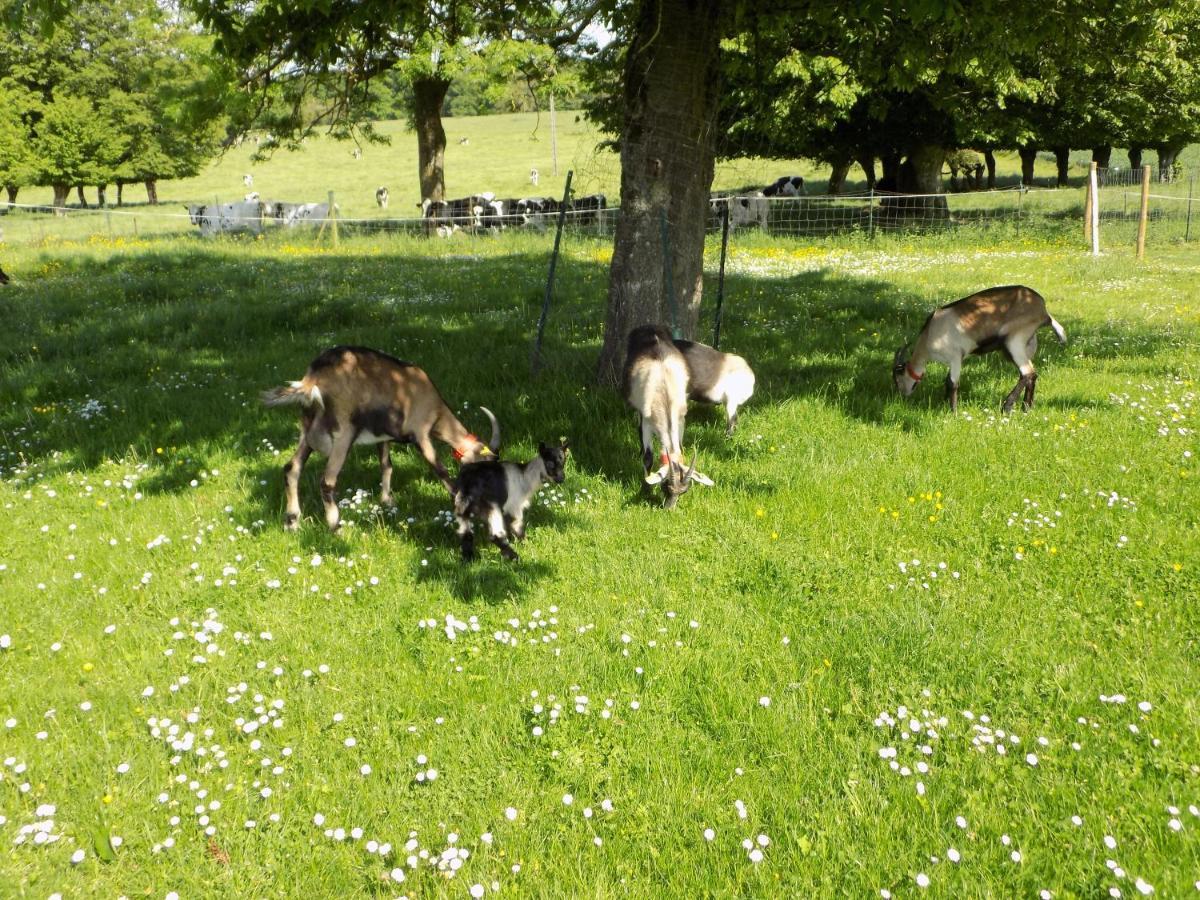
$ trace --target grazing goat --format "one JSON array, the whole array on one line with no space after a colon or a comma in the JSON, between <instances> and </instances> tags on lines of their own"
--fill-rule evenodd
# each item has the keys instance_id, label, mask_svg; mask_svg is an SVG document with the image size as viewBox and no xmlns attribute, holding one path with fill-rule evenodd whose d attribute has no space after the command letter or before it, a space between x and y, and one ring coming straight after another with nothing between
<instances>
[{"instance_id":1,"label":"grazing goat","mask_svg":"<svg viewBox=\"0 0 1200 900\"><path fill-rule=\"evenodd\" d=\"M689 376L685 356L675 345L669 331L661 326L643 325L629 333L623 376L624 395L627 401L638 413L645 484L661 484L665 508L674 508L679 497L690 488L692 481L712 486L711 478L695 471L695 456L686 472L682 464L682 440L687 404ZM652 439L656 434L660 443L662 467L652 472L653 458Z\"/></svg>"},{"instance_id":2,"label":"grazing goat","mask_svg":"<svg viewBox=\"0 0 1200 900\"><path fill-rule=\"evenodd\" d=\"M487 522L491 540L499 549L504 558L515 561L519 558L509 542L509 535L518 540L524 537L523 515L533 496L544 482L562 483L565 476L565 463L569 448L565 439L560 446L548 446L539 442L537 457L524 464L491 460L464 465L460 471L454 503L464 561L475 557L472 518L484 518Z\"/></svg>"},{"instance_id":3,"label":"grazing goat","mask_svg":"<svg viewBox=\"0 0 1200 900\"><path fill-rule=\"evenodd\" d=\"M0 267L0 285L4 285L9 284L11 280L9 276Z\"/></svg>"},{"instance_id":4,"label":"grazing goat","mask_svg":"<svg viewBox=\"0 0 1200 900\"><path fill-rule=\"evenodd\" d=\"M389 200L389 194L387 186L380 186L375 193L375 197L378 207L385 210L388 206Z\"/></svg>"},{"instance_id":5,"label":"grazing goat","mask_svg":"<svg viewBox=\"0 0 1200 900\"><path fill-rule=\"evenodd\" d=\"M540 175L538 168L534 167L530 169L529 178L530 181L533 186L538 186Z\"/></svg>"},{"instance_id":6,"label":"grazing goat","mask_svg":"<svg viewBox=\"0 0 1200 900\"><path fill-rule=\"evenodd\" d=\"M299 446L284 468L286 499L285 529L296 529L300 515L298 484L303 467L313 449L328 456L320 487L326 522L331 531L339 527L339 514L335 497L336 481L353 444L378 444L382 474L381 503L392 506L390 441L414 443L452 496L456 488L437 456L433 443L434 438L452 447L455 458L468 464L497 454L500 443L499 425L490 410L480 407L492 423L492 440L486 445L467 430L448 407L428 375L417 366L365 347L340 346L329 349L313 360L302 380L263 393L262 400L268 407L296 403L303 408Z\"/></svg>"},{"instance_id":7,"label":"grazing goat","mask_svg":"<svg viewBox=\"0 0 1200 900\"><path fill-rule=\"evenodd\" d=\"M736 355L724 353L701 343L675 339L674 344L683 354L688 370L688 395L690 399L709 404L724 405L727 413L727 435L731 435L736 427L738 408L752 396L755 385L755 376L745 359Z\"/></svg>"},{"instance_id":8,"label":"grazing goat","mask_svg":"<svg viewBox=\"0 0 1200 900\"><path fill-rule=\"evenodd\" d=\"M951 410L957 410L959 379L962 362L967 355L980 355L1001 349L1019 370L1020 379L1002 403L1002 412L1010 412L1019 394L1024 390L1023 408L1032 408L1037 376L1033 363L1037 348L1037 330L1048 324L1062 344L1067 340L1065 330L1047 311L1044 298L1031 288L1018 285L989 288L937 309L930 315L913 345L911 355L905 360L906 346L897 350L893 362L893 379L902 396L908 397L924 376L927 362L933 360L949 366L946 388Z\"/></svg>"},{"instance_id":9,"label":"grazing goat","mask_svg":"<svg viewBox=\"0 0 1200 900\"><path fill-rule=\"evenodd\" d=\"M249 187L253 187L253 176L250 174L245 174L242 179L244 186Z\"/></svg>"}]
</instances>

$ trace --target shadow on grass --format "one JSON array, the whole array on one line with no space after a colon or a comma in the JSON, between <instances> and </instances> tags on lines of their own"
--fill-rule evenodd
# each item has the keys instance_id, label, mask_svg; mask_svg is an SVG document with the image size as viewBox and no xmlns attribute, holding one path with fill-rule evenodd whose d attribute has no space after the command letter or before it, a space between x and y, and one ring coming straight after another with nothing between
<instances>
[{"instance_id":1,"label":"shadow on grass","mask_svg":"<svg viewBox=\"0 0 1200 900\"><path fill-rule=\"evenodd\" d=\"M152 493L181 493L218 457L253 456L278 450L250 487L262 520L275 521L283 503L280 468L296 446L296 416L260 407L258 391L300 377L313 356L333 344L366 344L414 361L428 372L469 429L486 429L479 405L495 410L503 427L507 458L529 458L538 440L572 439L574 470L639 483L640 463L634 418L616 392L594 387L594 363L602 331L607 266L602 254L561 258L545 348L547 367L537 379L529 375L531 343L544 288L546 253L456 254L453 258L361 252L289 253L285 246L268 255L235 245L189 246L176 240L127 256L47 254L45 273L0 297L0 312L9 326L0 342L0 444L11 458L38 459L44 472L93 468L112 458L141 464L139 489ZM795 398L809 398L868 425L917 431L937 426L926 410L944 404L940 380L925 386L912 404L899 401L891 382L890 363L895 347L913 338L931 307L930 299L881 279L810 270L781 279L732 274L727 278L723 347L748 357L758 374L758 392L741 414L740 431L756 434L759 411ZM1094 359L1153 357L1171 337L1143 329L1121 333L1067 321L1071 347L1046 340L1038 358L1064 368L1078 356ZM430 521L440 508L427 466L413 452L394 450L397 501L420 521ZM1016 378L1008 362L995 356L970 362L964 372L964 398L1002 398ZM725 438L722 411L694 407L689 443L700 443L701 462L746 452ZM358 449L339 481L339 487L379 491L374 452ZM305 514L313 514L320 461L310 460L302 486ZM711 301L703 309L700 338L711 337Z\"/></svg>"}]
</instances>

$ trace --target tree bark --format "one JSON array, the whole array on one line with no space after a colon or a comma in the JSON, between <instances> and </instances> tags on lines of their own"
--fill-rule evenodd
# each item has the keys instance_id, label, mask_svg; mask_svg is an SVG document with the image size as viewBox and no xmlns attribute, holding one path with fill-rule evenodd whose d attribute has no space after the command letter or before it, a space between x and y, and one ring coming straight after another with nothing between
<instances>
[{"instance_id":1,"label":"tree bark","mask_svg":"<svg viewBox=\"0 0 1200 900\"><path fill-rule=\"evenodd\" d=\"M69 195L70 186L67 184L57 183L52 185L53 191L53 205L55 210L55 214L60 216L65 215L66 202Z\"/></svg>"},{"instance_id":2,"label":"tree bark","mask_svg":"<svg viewBox=\"0 0 1200 900\"><path fill-rule=\"evenodd\" d=\"M988 190L994 190L996 186L996 161L993 148L988 147L983 150L984 159L987 170L987 186Z\"/></svg>"},{"instance_id":3,"label":"tree bark","mask_svg":"<svg viewBox=\"0 0 1200 900\"><path fill-rule=\"evenodd\" d=\"M5 187L9 204L16 204L20 187L15 184L6 184Z\"/></svg>"},{"instance_id":4,"label":"tree bark","mask_svg":"<svg viewBox=\"0 0 1200 900\"><path fill-rule=\"evenodd\" d=\"M901 194L918 195L884 199L881 208L885 214L894 217L915 217L923 219L945 219L949 217L948 202L942 191L942 170L946 155L946 149L938 145L928 144L915 147L908 155L900 166L897 178L897 189Z\"/></svg>"},{"instance_id":5,"label":"tree bark","mask_svg":"<svg viewBox=\"0 0 1200 900\"><path fill-rule=\"evenodd\" d=\"M867 190L874 190L876 183L876 178L874 161L874 157L868 154L864 154L856 160L863 172L866 179L866 184Z\"/></svg>"},{"instance_id":6,"label":"tree bark","mask_svg":"<svg viewBox=\"0 0 1200 900\"><path fill-rule=\"evenodd\" d=\"M901 163L900 155L889 153L881 156L882 176L875 186L882 191L895 192L899 190L899 171Z\"/></svg>"},{"instance_id":7,"label":"tree bark","mask_svg":"<svg viewBox=\"0 0 1200 900\"><path fill-rule=\"evenodd\" d=\"M77 195L81 208L85 209L89 208L84 192L83 185L76 185Z\"/></svg>"},{"instance_id":8,"label":"tree bark","mask_svg":"<svg viewBox=\"0 0 1200 900\"><path fill-rule=\"evenodd\" d=\"M847 159L843 160L838 160L833 163L829 180L827 193L831 195L836 195L841 194L844 188L846 178L851 165L851 160Z\"/></svg>"},{"instance_id":9,"label":"tree bark","mask_svg":"<svg viewBox=\"0 0 1200 900\"><path fill-rule=\"evenodd\" d=\"M450 80L434 76L426 76L413 81L413 118L418 141L418 156L420 191L422 200L440 201L445 199L444 164L446 136L442 123L441 114L446 95L451 84Z\"/></svg>"},{"instance_id":10,"label":"tree bark","mask_svg":"<svg viewBox=\"0 0 1200 900\"><path fill-rule=\"evenodd\" d=\"M1159 180L1163 182L1172 182L1178 173L1176 171L1178 156L1186 146L1186 142L1176 140L1161 144L1156 147L1159 165Z\"/></svg>"},{"instance_id":11,"label":"tree bark","mask_svg":"<svg viewBox=\"0 0 1200 900\"><path fill-rule=\"evenodd\" d=\"M639 0L633 37L627 52L624 75L624 118L621 135L621 215L616 229L602 350L597 369L600 383L615 384L619 381L629 330L645 323L676 324L684 338L695 334L702 288L704 232L714 167L715 124L719 97L720 0ZM661 225L666 217L673 299L668 295Z\"/></svg>"},{"instance_id":12,"label":"tree bark","mask_svg":"<svg viewBox=\"0 0 1200 900\"><path fill-rule=\"evenodd\" d=\"M1022 183L1026 186L1032 186L1034 177L1034 165L1036 160L1037 146L1027 144L1020 147L1018 151L1021 160L1022 178Z\"/></svg>"},{"instance_id":13,"label":"tree bark","mask_svg":"<svg viewBox=\"0 0 1200 900\"><path fill-rule=\"evenodd\" d=\"M1057 178L1057 186L1061 187L1066 186L1068 180L1070 147L1061 145L1053 148L1056 160Z\"/></svg>"},{"instance_id":14,"label":"tree bark","mask_svg":"<svg viewBox=\"0 0 1200 900\"><path fill-rule=\"evenodd\" d=\"M124 181L116 181L117 195L117 207L120 208L123 204L123 193Z\"/></svg>"},{"instance_id":15,"label":"tree bark","mask_svg":"<svg viewBox=\"0 0 1200 900\"><path fill-rule=\"evenodd\" d=\"M107 204L106 198L107 184L99 184L97 187L97 205L101 208L105 208Z\"/></svg>"},{"instance_id":16,"label":"tree bark","mask_svg":"<svg viewBox=\"0 0 1200 900\"><path fill-rule=\"evenodd\" d=\"M1128 150L1128 156L1130 168L1134 170L1140 170L1143 164L1142 160L1143 154L1143 148L1139 146L1131 146Z\"/></svg>"},{"instance_id":17,"label":"tree bark","mask_svg":"<svg viewBox=\"0 0 1200 900\"><path fill-rule=\"evenodd\" d=\"M157 180L152 178L153 179L146 179L144 183L146 188L148 201L150 205L158 205Z\"/></svg>"},{"instance_id":18,"label":"tree bark","mask_svg":"<svg viewBox=\"0 0 1200 900\"><path fill-rule=\"evenodd\" d=\"M1110 167L1111 156L1113 147L1110 145L1098 145L1092 149L1092 161L1097 163L1098 168L1105 169Z\"/></svg>"}]
</instances>

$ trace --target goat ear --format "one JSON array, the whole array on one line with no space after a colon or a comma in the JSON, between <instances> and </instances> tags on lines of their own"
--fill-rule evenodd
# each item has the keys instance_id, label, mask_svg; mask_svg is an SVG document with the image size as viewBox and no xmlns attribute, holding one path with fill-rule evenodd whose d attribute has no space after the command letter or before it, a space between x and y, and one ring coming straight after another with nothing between
<instances>
[{"instance_id":1,"label":"goat ear","mask_svg":"<svg viewBox=\"0 0 1200 900\"><path fill-rule=\"evenodd\" d=\"M696 482L707 487L710 486L714 486L714 481L705 474L698 472L694 472L690 479Z\"/></svg>"},{"instance_id":2,"label":"goat ear","mask_svg":"<svg viewBox=\"0 0 1200 900\"><path fill-rule=\"evenodd\" d=\"M660 471L655 471L646 476L644 480L647 485L658 485L663 479L663 473Z\"/></svg>"}]
</instances>

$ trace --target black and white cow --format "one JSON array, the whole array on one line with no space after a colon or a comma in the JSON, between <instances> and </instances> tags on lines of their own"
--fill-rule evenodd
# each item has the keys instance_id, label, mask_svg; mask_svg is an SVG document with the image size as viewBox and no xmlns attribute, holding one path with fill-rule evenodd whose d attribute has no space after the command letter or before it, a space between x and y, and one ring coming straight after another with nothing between
<instances>
[{"instance_id":1,"label":"black and white cow","mask_svg":"<svg viewBox=\"0 0 1200 900\"><path fill-rule=\"evenodd\" d=\"M577 225L594 225L598 223L603 212L607 207L606 195L598 193L574 199L571 204L571 211L576 212L575 221Z\"/></svg>"},{"instance_id":2,"label":"black and white cow","mask_svg":"<svg viewBox=\"0 0 1200 900\"><path fill-rule=\"evenodd\" d=\"M191 224L198 225L202 236L210 236L220 233L232 233L240 231L249 231L256 234L262 233L264 215L266 208L262 202L243 202L220 204L190 205L186 207Z\"/></svg>"},{"instance_id":3,"label":"black and white cow","mask_svg":"<svg viewBox=\"0 0 1200 900\"><path fill-rule=\"evenodd\" d=\"M767 197L777 196L782 197L793 197L805 195L804 180L801 176L784 176L762 189L762 194Z\"/></svg>"}]
</instances>

